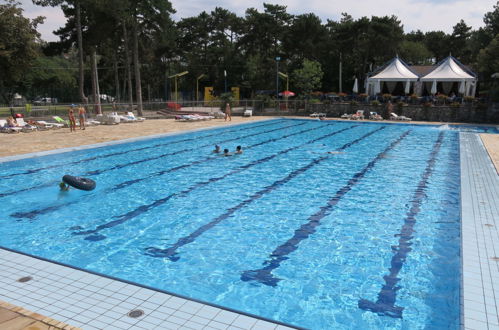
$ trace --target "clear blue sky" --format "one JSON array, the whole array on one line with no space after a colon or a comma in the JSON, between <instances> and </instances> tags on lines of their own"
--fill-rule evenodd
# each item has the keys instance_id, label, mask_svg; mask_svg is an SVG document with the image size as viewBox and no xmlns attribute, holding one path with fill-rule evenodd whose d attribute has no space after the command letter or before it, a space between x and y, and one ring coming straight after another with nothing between
<instances>
[{"instance_id":1,"label":"clear blue sky","mask_svg":"<svg viewBox=\"0 0 499 330\"><path fill-rule=\"evenodd\" d=\"M366 16L374 16L395 15L403 22L406 33L417 29L424 31L435 30L442 30L449 33L453 27L460 19L464 19L466 23L476 29L483 25L483 15L492 9L497 0L358 0L348 1L342 0L284 0L280 1L266 1L275 4L286 5L290 14L316 13L324 22L328 19L337 20L342 12L347 12L355 18ZM203 10L209 12L217 6L229 9L242 17L247 7L254 7L261 11L263 7L263 1L245 0L171 0L173 6L177 12L173 17L177 20L183 17L195 16ZM65 19L60 9L38 7L33 5L31 0L21 0L22 6L25 10L25 15L29 17L46 16L46 22L39 27L43 39L49 41L57 40L52 31L65 24Z\"/></svg>"}]
</instances>

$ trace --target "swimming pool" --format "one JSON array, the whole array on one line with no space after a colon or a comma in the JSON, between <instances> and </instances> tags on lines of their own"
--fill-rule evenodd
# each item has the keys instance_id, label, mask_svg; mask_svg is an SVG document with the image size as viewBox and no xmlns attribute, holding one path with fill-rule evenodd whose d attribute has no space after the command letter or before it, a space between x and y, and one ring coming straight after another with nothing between
<instances>
[{"instance_id":1,"label":"swimming pool","mask_svg":"<svg viewBox=\"0 0 499 330\"><path fill-rule=\"evenodd\" d=\"M227 307L300 326L316 329L347 328L458 328L460 269L459 140L457 131L425 126L279 119L47 156L0 163L0 234L2 246ZM63 174L85 175L97 180L97 190L90 192L74 191L59 193L57 185ZM233 150L240 144L245 151L242 155L224 157L210 153L215 143Z\"/></svg>"}]
</instances>

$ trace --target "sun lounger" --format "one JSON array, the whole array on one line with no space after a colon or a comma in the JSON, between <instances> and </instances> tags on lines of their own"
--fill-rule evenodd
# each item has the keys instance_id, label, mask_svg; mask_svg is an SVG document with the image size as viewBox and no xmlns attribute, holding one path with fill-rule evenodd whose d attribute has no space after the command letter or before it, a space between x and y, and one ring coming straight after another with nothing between
<instances>
[{"instance_id":1,"label":"sun lounger","mask_svg":"<svg viewBox=\"0 0 499 330\"><path fill-rule=\"evenodd\" d=\"M345 119L349 119L353 116L350 114L346 114L346 113L340 116L342 117L339 118Z\"/></svg>"},{"instance_id":2,"label":"sun lounger","mask_svg":"<svg viewBox=\"0 0 499 330\"><path fill-rule=\"evenodd\" d=\"M372 120L383 120L383 118L376 112L370 112L370 114L369 119Z\"/></svg>"},{"instance_id":3,"label":"sun lounger","mask_svg":"<svg viewBox=\"0 0 499 330\"><path fill-rule=\"evenodd\" d=\"M350 119L355 120L360 120L364 119L364 110L357 110L357 112L350 117Z\"/></svg>"},{"instance_id":4,"label":"sun lounger","mask_svg":"<svg viewBox=\"0 0 499 330\"><path fill-rule=\"evenodd\" d=\"M326 113L319 113L315 112L311 114L310 113L310 117L326 117Z\"/></svg>"},{"instance_id":5,"label":"sun lounger","mask_svg":"<svg viewBox=\"0 0 499 330\"><path fill-rule=\"evenodd\" d=\"M65 126L64 124L48 122L46 121L41 121L40 120L36 121L36 122L48 128L54 128L56 129L61 128Z\"/></svg>"},{"instance_id":6,"label":"sun lounger","mask_svg":"<svg viewBox=\"0 0 499 330\"><path fill-rule=\"evenodd\" d=\"M28 123L29 125L34 126L39 130L46 130L53 129L54 127L53 125L43 121L37 121L32 120L28 121Z\"/></svg>"},{"instance_id":7,"label":"sun lounger","mask_svg":"<svg viewBox=\"0 0 499 330\"><path fill-rule=\"evenodd\" d=\"M252 115L253 110L252 109L248 109L244 111L243 116L246 117L251 117Z\"/></svg>"},{"instance_id":8,"label":"sun lounger","mask_svg":"<svg viewBox=\"0 0 499 330\"><path fill-rule=\"evenodd\" d=\"M54 116L52 117L58 124L62 124L64 128L65 127L69 127L69 121L65 120L58 116Z\"/></svg>"},{"instance_id":9,"label":"sun lounger","mask_svg":"<svg viewBox=\"0 0 499 330\"><path fill-rule=\"evenodd\" d=\"M212 117L220 119L221 118L225 118L225 113L224 113L220 111L213 111L209 113Z\"/></svg>"},{"instance_id":10,"label":"sun lounger","mask_svg":"<svg viewBox=\"0 0 499 330\"><path fill-rule=\"evenodd\" d=\"M21 127L23 132L31 132L37 130L37 127L32 125L30 125L24 121L24 118L16 118L17 124Z\"/></svg>"},{"instance_id":11,"label":"sun lounger","mask_svg":"<svg viewBox=\"0 0 499 330\"><path fill-rule=\"evenodd\" d=\"M214 118L215 117L211 116L198 115L194 114L196 115L179 115L175 116L175 120L180 121L193 121L210 120Z\"/></svg>"},{"instance_id":12,"label":"sun lounger","mask_svg":"<svg viewBox=\"0 0 499 330\"><path fill-rule=\"evenodd\" d=\"M101 124L110 125L119 124L121 121L121 116L117 115L118 114L114 112L107 115L100 114L96 115L96 121L97 121Z\"/></svg>"},{"instance_id":13,"label":"sun lounger","mask_svg":"<svg viewBox=\"0 0 499 330\"><path fill-rule=\"evenodd\" d=\"M127 117L133 121L137 122L141 122L145 120L145 118L141 117L135 117L134 113L132 112L127 112Z\"/></svg>"},{"instance_id":14,"label":"sun lounger","mask_svg":"<svg viewBox=\"0 0 499 330\"><path fill-rule=\"evenodd\" d=\"M20 127L8 127L7 125L7 121L5 120L0 120L0 132L3 133L17 133L22 131L22 128Z\"/></svg>"},{"instance_id":15,"label":"sun lounger","mask_svg":"<svg viewBox=\"0 0 499 330\"><path fill-rule=\"evenodd\" d=\"M398 116L398 115L394 113L390 113L390 115L391 119L395 120L406 121L410 121L413 119L403 116Z\"/></svg>"}]
</instances>

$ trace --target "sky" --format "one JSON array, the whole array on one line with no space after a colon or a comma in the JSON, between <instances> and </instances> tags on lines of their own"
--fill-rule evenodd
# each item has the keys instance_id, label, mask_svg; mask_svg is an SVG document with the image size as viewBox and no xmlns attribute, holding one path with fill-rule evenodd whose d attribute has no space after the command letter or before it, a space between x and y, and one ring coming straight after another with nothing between
<instances>
[{"instance_id":1,"label":"sky","mask_svg":"<svg viewBox=\"0 0 499 330\"><path fill-rule=\"evenodd\" d=\"M313 13L320 17L325 23L327 19L337 20L341 17L341 13L345 12L351 15L356 19L362 17L393 15L397 16L404 26L405 33L418 29L424 32L428 31L441 30L448 33L452 33L452 27L462 19L469 25L476 29L483 26L483 17L486 12L492 11L497 0L354 0L350 1L340 0L288 0L276 1L266 0L267 3L286 5L288 13L297 15L307 13ZM174 16L175 21L185 17L197 16L200 12L205 11L209 12L218 6L234 12L239 16L243 16L246 9L250 7L263 11L263 1L247 0L170 0L174 8L177 12ZM65 19L60 8L46 8L33 5L31 0L21 0L21 5L25 10L24 14L28 17L46 16L45 24L39 26L39 31L42 35L42 39L55 42L57 38L52 32L65 24ZM302 5L306 3L306 8Z\"/></svg>"}]
</instances>

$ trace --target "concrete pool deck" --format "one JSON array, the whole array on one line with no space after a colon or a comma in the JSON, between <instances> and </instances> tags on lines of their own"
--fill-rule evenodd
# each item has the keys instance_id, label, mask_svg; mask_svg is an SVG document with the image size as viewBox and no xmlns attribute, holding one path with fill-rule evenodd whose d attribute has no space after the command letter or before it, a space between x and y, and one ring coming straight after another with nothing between
<instances>
[{"instance_id":1,"label":"concrete pool deck","mask_svg":"<svg viewBox=\"0 0 499 330\"><path fill-rule=\"evenodd\" d=\"M274 323L165 293L56 264L0 248L0 299L52 318L57 322L65 322L62 328L79 327L86 329L149 329L161 327L167 329L191 328L196 329L291 329L285 325ZM499 275L499 233L494 219L499 219L499 177L496 170L499 166L499 135L467 133L461 133L462 237L462 327L466 329L499 329L498 309L499 289ZM147 121L143 123L93 127L70 134L67 129L20 134L0 134L0 140L5 147L0 151L0 156L9 156L91 144L141 136L228 125L274 118L270 117L234 117L232 123L221 120L182 123L167 119ZM132 318L126 315L137 308L146 313L138 318ZM20 277L32 276L32 281L18 282ZM0 304L0 329L2 325ZM491 165L494 160L496 168Z\"/></svg>"},{"instance_id":2,"label":"concrete pool deck","mask_svg":"<svg viewBox=\"0 0 499 330\"><path fill-rule=\"evenodd\" d=\"M460 133L461 181L461 207L462 271L461 301L462 305L462 324L465 329L499 329L499 232L498 228L499 222L499 177L488 155L478 134L468 133Z\"/></svg>"}]
</instances>

